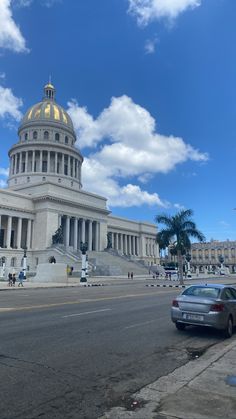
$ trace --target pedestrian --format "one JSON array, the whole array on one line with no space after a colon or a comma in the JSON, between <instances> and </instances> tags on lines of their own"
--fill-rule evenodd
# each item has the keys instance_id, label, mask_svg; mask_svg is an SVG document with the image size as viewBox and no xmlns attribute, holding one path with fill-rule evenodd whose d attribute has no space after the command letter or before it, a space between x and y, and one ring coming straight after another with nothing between
<instances>
[{"instance_id":1,"label":"pedestrian","mask_svg":"<svg viewBox=\"0 0 236 419\"><path fill-rule=\"evenodd\" d=\"M128 272L128 280L130 277L130 272Z\"/></svg>"},{"instance_id":2,"label":"pedestrian","mask_svg":"<svg viewBox=\"0 0 236 419\"><path fill-rule=\"evenodd\" d=\"M18 287L21 286L23 287L23 283L24 275L23 271L20 271L19 276L18 274L18 278L19 282Z\"/></svg>"},{"instance_id":3,"label":"pedestrian","mask_svg":"<svg viewBox=\"0 0 236 419\"><path fill-rule=\"evenodd\" d=\"M70 268L70 275L74 274L73 273L73 271L74 269L72 265Z\"/></svg>"},{"instance_id":4,"label":"pedestrian","mask_svg":"<svg viewBox=\"0 0 236 419\"><path fill-rule=\"evenodd\" d=\"M12 275L12 283L15 288L16 279L16 275L14 272Z\"/></svg>"},{"instance_id":5,"label":"pedestrian","mask_svg":"<svg viewBox=\"0 0 236 419\"><path fill-rule=\"evenodd\" d=\"M12 286L12 273L9 272L8 277L8 285L11 286Z\"/></svg>"},{"instance_id":6,"label":"pedestrian","mask_svg":"<svg viewBox=\"0 0 236 419\"><path fill-rule=\"evenodd\" d=\"M131 279L133 279L133 272L131 272L130 277L131 275Z\"/></svg>"}]
</instances>

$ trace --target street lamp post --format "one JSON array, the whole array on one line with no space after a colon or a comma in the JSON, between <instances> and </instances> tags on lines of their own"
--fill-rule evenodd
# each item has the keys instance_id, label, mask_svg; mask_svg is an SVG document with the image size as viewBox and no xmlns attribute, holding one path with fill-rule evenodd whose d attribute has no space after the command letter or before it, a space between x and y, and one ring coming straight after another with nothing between
<instances>
[{"instance_id":1,"label":"street lamp post","mask_svg":"<svg viewBox=\"0 0 236 419\"><path fill-rule=\"evenodd\" d=\"M27 256L26 254L27 248L24 249L23 264L23 269L24 279L26 279L27 262Z\"/></svg>"},{"instance_id":2,"label":"street lamp post","mask_svg":"<svg viewBox=\"0 0 236 419\"><path fill-rule=\"evenodd\" d=\"M221 265L220 270L220 274L224 274L225 273L224 270L224 264L223 266L224 260L224 258L221 254L218 259Z\"/></svg>"},{"instance_id":3,"label":"street lamp post","mask_svg":"<svg viewBox=\"0 0 236 419\"><path fill-rule=\"evenodd\" d=\"M84 242L81 242L80 247L80 249L82 253L82 262L81 277L80 282L87 282L86 273L86 253L88 249L88 245L87 242L83 243Z\"/></svg>"},{"instance_id":4,"label":"street lamp post","mask_svg":"<svg viewBox=\"0 0 236 419\"><path fill-rule=\"evenodd\" d=\"M187 276L190 277L191 277L191 271L190 266L191 256L188 252L185 257L187 262Z\"/></svg>"}]
</instances>

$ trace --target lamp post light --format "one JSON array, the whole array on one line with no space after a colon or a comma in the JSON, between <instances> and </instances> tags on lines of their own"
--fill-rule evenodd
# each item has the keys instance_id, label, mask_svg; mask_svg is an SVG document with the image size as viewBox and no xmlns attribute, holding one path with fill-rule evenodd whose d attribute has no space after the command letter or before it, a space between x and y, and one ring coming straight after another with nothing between
<instances>
[{"instance_id":1,"label":"lamp post light","mask_svg":"<svg viewBox=\"0 0 236 419\"><path fill-rule=\"evenodd\" d=\"M224 275L225 271L224 273L224 264L223 266L224 260L224 258L221 254L218 259L221 265L220 270L220 274Z\"/></svg>"},{"instance_id":2,"label":"lamp post light","mask_svg":"<svg viewBox=\"0 0 236 419\"><path fill-rule=\"evenodd\" d=\"M23 264L23 269L24 279L26 279L27 262L27 257L26 250L27 252L27 248L28 247L24 248Z\"/></svg>"},{"instance_id":3,"label":"lamp post light","mask_svg":"<svg viewBox=\"0 0 236 419\"><path fill-rule=\"evenodd\" d=\"M191 278L191 272L190 265L191 257L190 253L187 253L185 257L187 262L187 276Z\"/></svg>"},{"instance_id":4,"label":"lamp post light","mask_svg":"<svg viewBox=\"0 0 236 419\"><path fill-rule=\"evenodd\" d=\"M81 277L80 282L87 282L86 273L86 253L88 249L88 244L86 241L85 243L81 242L80 247L80 249L82 253L82 262Z\"/></svg>"}]
</instances>

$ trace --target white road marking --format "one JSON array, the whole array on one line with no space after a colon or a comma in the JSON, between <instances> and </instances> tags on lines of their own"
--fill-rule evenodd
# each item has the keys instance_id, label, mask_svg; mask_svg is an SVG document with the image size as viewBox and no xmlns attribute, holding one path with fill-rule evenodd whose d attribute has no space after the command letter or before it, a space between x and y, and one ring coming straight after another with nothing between
<instances>
[{"instance_id":1,"label":"white road marking","mask_svg":"<svg viewBox=\"0 0 236 419\"><path fill-rule=\"evenodd\" d=\"M108 311L112 310L109 308L108 309L104 309L93 311L79 313L68 315L62 316L62 318L66 318L70 317L79 316L90 314L102 312Z\"/></svg>"},{"instance_id":2,"label":"white road marking","mask_svg":"<svg viewBox=\"0 0 236 419\"><path fill-rule=\"evenodd\" d=\"M124 328L124 329L128 329L141 326L147 324L154 322L158 322L157 321L155 318L154 320L152 320L136 324L131 325Z\"/></svg>"}]
</instances>

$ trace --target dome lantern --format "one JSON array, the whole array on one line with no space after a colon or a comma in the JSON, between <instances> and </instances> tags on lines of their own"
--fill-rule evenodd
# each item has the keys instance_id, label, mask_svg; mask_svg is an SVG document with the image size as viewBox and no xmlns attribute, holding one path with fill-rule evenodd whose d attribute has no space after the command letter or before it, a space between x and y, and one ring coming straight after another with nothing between
<instances>
[{"instance_id":1,"label":"dome lantern","mask_svg":"<svg viewBox=\"0 0 236 419\"><path fill-rule=\"evenodd\" d=\"M51 82L47 83L44 87L44 96L45 94L44 99L47 100L54 100L55 98L55 89L53 85L52 85Z\"/></svg>"}]
</instances>

